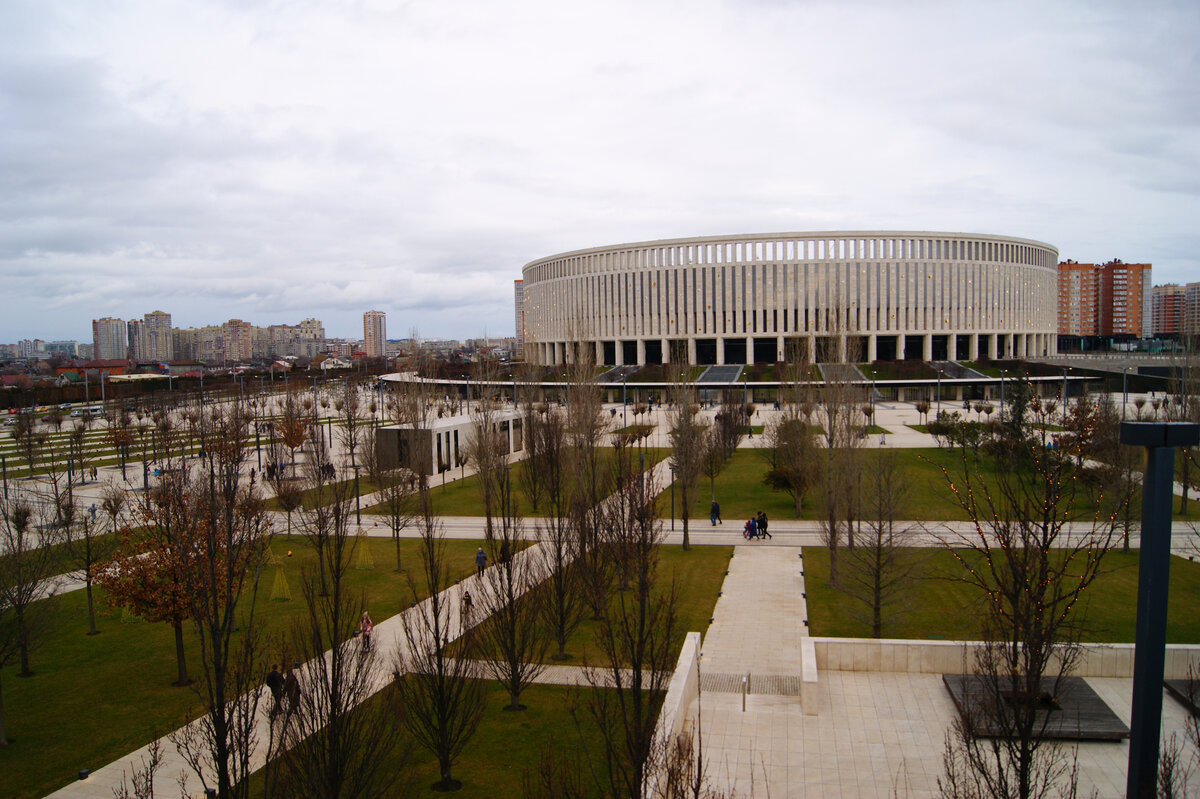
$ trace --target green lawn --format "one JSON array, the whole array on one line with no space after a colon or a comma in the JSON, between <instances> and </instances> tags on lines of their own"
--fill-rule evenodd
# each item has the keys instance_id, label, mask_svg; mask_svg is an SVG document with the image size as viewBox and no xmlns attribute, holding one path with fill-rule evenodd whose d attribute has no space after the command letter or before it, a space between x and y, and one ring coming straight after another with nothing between
<instances>
[{"instance_id":1,"label":"green lawn","mask_svg":"<svg viewBox=\"0 0 1200 799\"><path fill-rule=\"evenodd\" d=\"M761 482L767 466L763 450L739 449L715 481L715 492L711 493L709 478L702 475L696 483L696 497L691 510L691 519L707 526L711 501L715 493L726 525L743 521L752 513L763 509L771 519L796 519L791 498L785 492L774 492ZM932 521L967 520L966 514L957 503L941 468L945 467L956 483L961 483L962 465L961 451L935 448L880 450L873 447L860 450L865 473L869 474L873 464L885 452L901 459L907 493L899 518ZM822 486L818 484L805 494L803 520L820 520L824 507ZM988 461L982 461L978 468L972 469L972 478L995 487L996 467ZM667 518L671 512L671 486L665 485L658 499L658 510ZM1178 497L1174 505L1176 519L1200 520L1200 501L1190 501L1188 514L1178 513ZM1140 499L1135 497L1132 512L1133 521L1140 519ZM675 517L682 518L679 495L676 487ZM1082 511L1087 499L1081 494L1077 501Z\"/></svg>"},{"instance_id":2,"label":"green lawn","mask_svg":"<svg viewBox=\"0 0 1200 799\"><path fill-rule=\"evenodd\" d=\"M173 632L167 624L128 621L121 610L106 611L103 591L98 591L98 610L105 609L97 621L100 635L87 637L86 598L81 590L47 600L43 605L50 614L48 632L31 658L34 676L19 679L12 664L1 673L8 736L14 744L0 749L0 767L6 796L15 799L41 797L72 780L80 768L98 768L179 726L186 717L195 717L196 698L191 688L171 687L176 675ZM412 599L406 575L394 572L395 547L389 539L369 539L368 544L374 569L351 569L351 589L362 592L374 619L379 622L407 607ZM272 546L294 597L290 602L270 601L276 567L264 569L258 609L269 631L283 632L302 615L301 567L313 559L304 541L297 536L291 542L280 536ZM453 577L469 575L474 569L473 554L478 542L450 540L445 543ZM186 627L188 669L199 669L199 656L192 631ZM416 563L418 541L402 541L402 563Z\"/></svg>"},{"instance_id":3,"label":"green lawn","mask_svg":"<svg viewBox=\"0 0 1200 799\"><path fill-rule=\"evenodd\" d=\"M949 552L942 550L918 551L917 557L923 559L919 578L904 601L907 611L893 623L885 625L883 634L886 638L969 640L979 639L980 599L975 589L956 579L963 569ZM1104 571L1087 591L1086 642L1132 642L1134 638L1138 566L1137 550L1127 554L1112 551L1104 557ZM829 556L825 547L805 547L804 552L805 581L811 634L823 637L870 637L870 625L859 618L864 604L829 586ZM1176 557L1172 559L1167 634L1167 643L1200 643L1200 615L1195 611L1200 602L1200 564ZM947 614L949 607L958 611Z\"/></svg>"},{"instance_id":4,"label":"green lawn","mask_svg":"<svg viewBox=\"0 0 1200 799\"><path fill-rule=\"evenodd\" d=\"M733 547L694 546L686 552L678 544L661 547L658 574L664 587L673 576L676 581L677 623L672 648L678 650L688 632L706 632L733 552ZM602 655L595 645L596 633L601 622L591 619L588 612L582 623L568 640L566 650L568 658L564 663L577 664L585 662L595 665L602 662Z\"/></svg>"},{"instance_id":5,"label":"green lawn","mask_svg":"<svg viewBox=\"0 0 1200 799\"><path fill-rule=\"evenodd\" d=\"M430 495L435 514L449 516L476 516L481 517L485 515L478 477L474 475L462 479L458 479L459 469L444 473L445 484L441 475L430 478ZM518 511L524 515L537 515L530 512L524 490L525 472L528 466L527 461L520 461L509 465L509 478L513 497L518 505ZM667 455L670 451L654 448L645 448L645 467L649 468ZM600 448L601 463L611 463L614 451L610 448ZM387 511L381 504L363 509L363 513L386 515Z\"/></svg>"},{"instance_id":6,"label":"green lawn","mask_svg":"<svg viewBox=\"0 0 1200 799\"><path fill-rule=\"evenodd\" d=\"M542 753L548 746L568 762L578 765L587 779L587 759L601 757L603 750L599 733L587 716L584 689L550 685L533 685L522 693L524 711L510 712L503 709L508 703L507 693L496 683L489 680L486 690L486 705L480 725L451 772L462 783L462 789L452 795L466 799L491 799L522 796L522 780L527 772L533 773ZM427 751L418 747L402 731L400 748L385 758L387 770L397 775L396 782L389 791L380 794L380 799L446 795L432 791L431 786L439 777L436 761ZM374 703L396 701L389 687L368 701ZM253 774L252 796L261 796L262 771ZM590 781L586 781L588 798L601 796ZM406 749L409 754L406 762L402 754ZM581 721L577 728L575 716Z\"/></svg>"}]
</instances>

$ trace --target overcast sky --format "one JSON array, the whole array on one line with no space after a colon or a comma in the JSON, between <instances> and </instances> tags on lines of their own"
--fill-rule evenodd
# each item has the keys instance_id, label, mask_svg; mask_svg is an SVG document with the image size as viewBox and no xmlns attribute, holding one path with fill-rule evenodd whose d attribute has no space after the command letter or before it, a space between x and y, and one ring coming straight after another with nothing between
<instances>
[{"instance_id":1,"label":"overcast sky","mask_svg":"<svg viewBox=\"0 0 1200 799\"><path fill-rule=\"evenodd\" d=\"M362 311L385 310L389 336L468 337L513 333L512 283L529 260L571 249L677 236L844 229L920 229L1004 234L1048 241L1064 259L1150 261L1156 283L1200 280L1200 10L1199 2L821 2L684 0L359 2L259 0L4 0L0 12L0 271L5 289L0 338L91 339L90 319L167 310L178 327L242 318L260 325L321 318L329 336L362 336Z\"/></svg>"}]
</instances>

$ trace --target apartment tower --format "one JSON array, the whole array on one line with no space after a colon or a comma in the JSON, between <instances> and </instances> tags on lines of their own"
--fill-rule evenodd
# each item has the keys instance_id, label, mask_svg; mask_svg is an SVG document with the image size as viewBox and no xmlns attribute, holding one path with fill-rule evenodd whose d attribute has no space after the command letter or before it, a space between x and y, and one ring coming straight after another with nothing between
<instances>
[{"instance_id":1,"label":"apartment tower","mask_svg":"<svg viewBox=\"0 0 1200 799\"><path fill-rule=\"evenodd\" d=\"M363 313L363 328L364 352L368 357L385 357L386 327L386 313L374 310Z\"/></svg>"}]
</instances>

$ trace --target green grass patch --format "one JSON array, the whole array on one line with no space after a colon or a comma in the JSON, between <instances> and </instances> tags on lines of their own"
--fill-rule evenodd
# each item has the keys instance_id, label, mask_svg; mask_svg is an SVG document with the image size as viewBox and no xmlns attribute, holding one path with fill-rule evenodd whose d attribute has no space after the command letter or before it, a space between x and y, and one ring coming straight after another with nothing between
<instances>
[{"instance_id":1,"label":"green grass patch","mask_svg":"<svg viewBox=\"0 0 1200 799\"><path fill-rule=\"evenodd\" d=\"M707 630L733 551L733 547L694 546L687 552L677 545L661 546L658 573L660 583L665 587L673 577L676 582L676 602L677 624L671 647L675 650L681 647L686 633L695 631L702 634ZM586 662L595 665L603 663L603 657L595 642L600 621L591 619L586 610L584 620L568 640L566 648L568 660L555 662L576 665ZM615 595L610 604L616 603Z\"/></svg>"},{"instance_id":2,"label":"green grass patch","mask_svg":"<svg viewBox=\"0 0 1200 799\"><path fill-rule=\"evenodd\" d=\"M888 638L915 639L944 638L950 640L976 640L980 639L981 599L978 590L959 580L963 567L946 550L922 550L916 556L923 559L919 575L902 605L907 609L898 619L884 626L883 635ZM1086 629L1084 641L1100 643L1131 643L1134 639L1139 555L1136 550L1130 553L1110 552L1104 557L1103 572L1086 591ZM870 637L870 624L858 618L866 605L829 585L829 553L825 547L804 547L805 581L811 634L823 637ZM1200 643L1200 616L1195 610L1200 601L1200 564L1174 557L1171 566L1167 632L1167 643ZM841 568L847 568L844 558Z\"/></svg>"},{"instance_id":3,"label":"green grass patch","mask_svg":"<svg viewBox=\"0 0 1200 799\"><path fill-rule=\"evenodd\" d=\"M430 497L436 515L484 517L485 513L478 477L474 475L463 478L456 478L460 472L456 469L430 478ZM509 477L513 497L521 514L538 515L530 510L524 491L528 462L523 460L509 465ZM639 451L644 453L645 467L649 468L669 454L669 450L658 448L645 448ZM599 452L602 471L611 468L615 454L613 448L601 448ZM387 511L381 504L363 509L363 513L386 515ZM638 457L635 451L634 460Z\"/></svg>"},{"instance_id":4,"label":"green grass patch","mask_svg":"<svg viewBox=\"0 0 1200 799\"><path fill-rule=\"evenodd\" d=\"M170 686L176 677L173 629L162 623L130 622L120 609L107 609L104 592L97 589L98 636L87 636L86 597L79 590L44 601L50 619L38 648L31 654L32 678L18 678L11 666L2 672L7 731L13 745L0 748L0 767L7 798L36 799L72 781L80 768L96 769L174 729L198 712L194 689ZM268 633L282 633L304 614L301 569L314 561L307 545L299 536L289 541L281 535L271 544L291 591L292 601L270 601L276 567L268 565L263 572L257 612ZM350 591L361 592L376 623L406 608L412 598L406 574L395 573L395 545L390 539L368 539L373 569L350 569ZM445 553L455 578L473 573L473 554L479 542L447 540ZM185 646L190 675L197 676L200 663L194 632L185 624ZM401 559L406 569L418 564L418 540L401 541Z\"/></svg>"}]
</instances>

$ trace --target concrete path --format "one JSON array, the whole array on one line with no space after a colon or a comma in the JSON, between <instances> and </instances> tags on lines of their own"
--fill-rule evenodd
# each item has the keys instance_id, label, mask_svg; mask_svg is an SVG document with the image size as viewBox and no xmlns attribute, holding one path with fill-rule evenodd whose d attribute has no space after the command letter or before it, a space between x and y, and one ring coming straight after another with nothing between
<instances>
[{"instance_id":1,"label":"concrete path","mask_svg":"<svg viewBox=\"0 0 1200 799\"><path fill-rule=\"evenodd\" d=\"M112 799L114 790L149 758L149 744L111 763L94 769L85 780L75 781L48 795L48 799ZM381 689L389 682L398 657L408 649L404 628L404 618L427 612L431 600L427 600L414 607L376 624L372 633L373 645L381 655L376 664L372 694ZM201 784L167 735L159 739L162 762L154 783L155 794L162 796L179 796L177 779L181 773L189 775L188 786L191 796L204 796ZM473 575L441 592L448 612L448 635L452 641L462 634L461 617L459 613L461 592L469 589L476 598L476 607L487 589L479 576ZM271 703L263 687L255 724L258 744L251 760L252 771L261 768L266 761L266 743L273 734L267 712ZM312 664L302 665L299 671L300 689L305 690ZM517 554L516 558L533 558L536 545ZM551 674L563 680L576 679L574 674L560 674L556 671ZM482 614L476 613L468 621L473 625L482 620ZM195 728L201 723L194 720L189 726Z\"/></svg>"},{"instance_id":2,"label":"concrete path","mask_svg":"<svg viewBox=\"0 0 1200 799\"><path fill-rule=\"evenodd\" d=\"M701 651L701 698L691 703L687 717L693 730L701 723L707 773L715 788L744 797L864 797L926 799L938 796L937 779L943 772L943 744L956 712L939 674L898 672L821 671L814 706L804 709L796 686L801 672L800 645L807 633L801 561L794 546L738 546ZM1080 744L1081 795L1122 796L1128 741ZM1089 683L1127 725L1130 719L1132 679L1088 678ZM1187 711L1170 697L1163 698L1163 736L1183 731ZM739 677L749 671L751 688L743 705Z\"/></svg>"}]
</instances>

